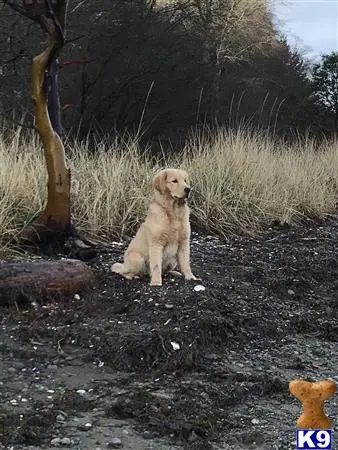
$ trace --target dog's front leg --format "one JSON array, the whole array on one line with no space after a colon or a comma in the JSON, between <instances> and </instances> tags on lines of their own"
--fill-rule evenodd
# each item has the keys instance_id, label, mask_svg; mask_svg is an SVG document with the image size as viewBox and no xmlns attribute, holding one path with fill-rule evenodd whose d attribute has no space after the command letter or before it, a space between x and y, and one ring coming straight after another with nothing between
<instances>
[{"instance_id":1,"label":"dog's front leg","mask_svg":"<svg viewBox=\"0 0 338 450\"><path fill-rule=\"evenodd\" d=\"M190 265L190 252L189 241L188 239L184 239L181 243L178 250L178 260L181 271L183 275L186 280L197 280L197 279L193 274Z\"/></svg>"},{"instance_id":2,"label":"dog's front leg","mask_svg":"<svg viewBox=\"0 0 338 450\"><path fill-rule=\"evenodd\" d=\"M163 248L162 246L157 244L158 245L151 245L149 251L149 257L150 275L151 279L150 284L152 286L161 286L162 284L162 266Z\"/></svg>"}]
</instances>

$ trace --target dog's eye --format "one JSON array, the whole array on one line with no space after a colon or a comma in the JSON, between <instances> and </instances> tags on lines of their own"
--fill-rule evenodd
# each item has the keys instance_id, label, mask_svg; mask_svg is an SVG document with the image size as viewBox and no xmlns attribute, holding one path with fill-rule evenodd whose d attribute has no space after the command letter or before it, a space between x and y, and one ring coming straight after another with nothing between
<instances>
[{"instance_id":1,"label":"dog's eye","mask_svg":"<svg viewBox=\"0 0 338 450\"><path fill-rule=\"evenodd\" d=\"M171 181L174 183L177 183L178 181L179 180L175 179Z\"/></svg>"}]
</instances>

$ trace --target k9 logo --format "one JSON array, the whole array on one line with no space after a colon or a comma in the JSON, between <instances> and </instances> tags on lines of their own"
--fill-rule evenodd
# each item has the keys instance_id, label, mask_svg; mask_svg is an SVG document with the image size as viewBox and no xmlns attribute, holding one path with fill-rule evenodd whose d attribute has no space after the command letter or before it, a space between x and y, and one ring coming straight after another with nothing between
<instances>
[{"instance_id":1,"label":"k9 logo","mask_svg":"<svg viewBox=\"0 0 338 450\"><path fill-rule=\"evenodd\" d=\"M300 429L296 431L296 450L310 449L317 450L323 449L330 450L332 449L332 430L322 430L304 429Z\"/></svg>"}]
</instances>

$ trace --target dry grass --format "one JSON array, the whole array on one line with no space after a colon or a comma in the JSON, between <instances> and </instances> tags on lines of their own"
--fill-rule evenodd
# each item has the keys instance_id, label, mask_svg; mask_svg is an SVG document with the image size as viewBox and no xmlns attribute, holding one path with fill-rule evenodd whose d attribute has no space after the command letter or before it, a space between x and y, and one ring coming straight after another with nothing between
<instances>
[{"instance_id":1,"label":"dry grass","mask_svg":"<svg viewBox=\"0 0 338 450\"><path fill-rule=\"evenodd\" d=\"M146 152L141 154L136 141L127 138L122 144L102 142L97 144L95 153L90 152L88 142L77 143L68 158L72 173L72 211L74 224L81 230L94 234L116 237L133 231L143 218L150 192L151 179L155 170L166 165L182 166L190 172L195 193L192 203L192 219L194 224L224 235L231 232L253 232L275 220L292 223L308 216L316 217L335 212L338 186L338 148L336 143L325 142L316 150L311 140L292 148L281 148L262 135L243 132L229 133L220 130L213 138L199 137L192 138L182 153L164 162L159 160L154 163ZM6 246L11 237L18 233L27 222L43 208L46 192L46 172L39 138L25 137L16 131L0 139L0 250Z\"/></svg>"}]
</instances>

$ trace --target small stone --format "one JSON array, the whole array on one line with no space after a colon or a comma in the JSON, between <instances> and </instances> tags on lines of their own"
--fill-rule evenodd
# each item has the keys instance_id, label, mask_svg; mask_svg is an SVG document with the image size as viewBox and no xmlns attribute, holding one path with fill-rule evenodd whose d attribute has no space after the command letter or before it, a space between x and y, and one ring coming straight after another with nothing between
<instances>
[{"instance_id":1,"label":"small stone","mask_svg":"<svg viewBox=\"0 0 338 450\"><path fill-rule=\"evenodd\" d=\"M86 391L82 389L78 389L76 392L77 394L82 395L82 396L86 394Z\"/></svg>"},{"instance_id":2,"label":"small stone","mask_svg":"<svg viewBox=\"0 0 338 450\"><path fill-rule=\"evenodd\" d=\"M52 439L50 443L52 446L59 446L61 442L61 439L57 437L57 438Z\"/></svg>"},{"instance_id":3,"label":"small stone","mask_svg":"<svg viewBox=\"0 0 338 450\"><path fill-rule=\"evenodd\" d=\"M107 447L110 448L121 448L123 447L123 443L122 443L121 439L117 438L111 438L107 444Z\"/></svg>"},{"instance_id":4,"label":"small stone","mask_svg":"<svg viewBox=\"0 0 338 450\"><path fill-rule=\"evenodd\" d=\"M174 342L170 342L172 346L173 350L180 350L180 345L178 343Z\"/></svg>"},{"instance_id":5,"label":"small stone","mask_svg":"<svg viewBox=\"0 0 338 450\"><path fill-rule=\"evenodd\" d=\"M59 414L56 416L56 420L59 422L64 422L65 420L65 416L63 414Z\"/></svg>"},{"instance_id":6,"label":"small stone","mask_svg":"<svg viewBox=\"0 0 338 450\"><path fill-rule=\"evenodd\" d=\"M71 443L71 439L66 437L65 437L61 439L61 444L64 445L70 445Z\"/></svg>"},{"instance_id":7,"label":"small stone","mask_svg":"<svg viewBox=\"0 0 338 450\"><path fill-rule=\"evenodd\" d=\"M165 304L165 308L168 309L173 309L174 307L174 305L170 304Z\"/></svg>"},{"instance_id":8,"label":"small stone","mask_svg":"<svg viewBox=\"0 0 338 450\"><path fill-rule=\"evenodd\" d=\"M197 285L194 287L194 291L198 292L203 291L205 291L205 287L202 285Z\"/></svg>"},{"instance_id":9,"label":"small stone","mask_svg":"<svg viewBox=\"0 0 338 450\"><path fill-rule=\"evenodd\" d=\"M47 366L47 370L49 370L53 372L56 372L58 368L55 364L50 364Z\"/></svg>"},{"instance_id":10,"label":"small stone","mask_svg":"<svg viewBox=\"0 0 338 450\"><path fill-rule=\"evenodd\" d=\"M80 295L79 294L75 294L74 297L75 300L80 300Z\"/></svg>"},{"instance_id":11,"label":"small stone","mask_svg":"<svg viewBox=\"0 0 338 450\"><path fill-rule=\"evenodd\" d=\"M82 431L87 431L91 429L92 428L92 424L88 422L89 423L83 423L78 426L78 429Z\"/></svg>"},{"instance_id":12,"label":"small stone","mask_svg":"<svg viewBox=\"0 0 338 450\"><path fill-rule=\"evenodd\" d=\"M146 431L143 432L143 438L148 440L153 439L157 437L157 433L155 432L146 430Z\"/></svg>"},{"instance_id":13,"label":"small stone","mask_svg":"<svg viewBox=\"0 0 338 450\"><path fill-rule=\"evenodd\" d=\"M287 289L289 290L287 291L289 295L293 296L294 294L295 296L295 292L291 289Z\"/></svg>"},{"instance_id":14,"label":"small stone","mask_svg":"<svg viewBox=\"0 0 338 450\"><path fill-rule=\"evenodd\" d=\"M255 425L259 424L259 420L255 418L254 417L251 421L251 423Z\"/></svg>"},{"instance_id":15,"label":"small stone","mask_svg":"<svg viewBox=\"0 0 338 450\"><path fill-rule=\"evenodd\" d=\"M16 371L17 370L13 367L10 367L6 370L10 373L15 373Z\"/></svg>"}]
</instances>

